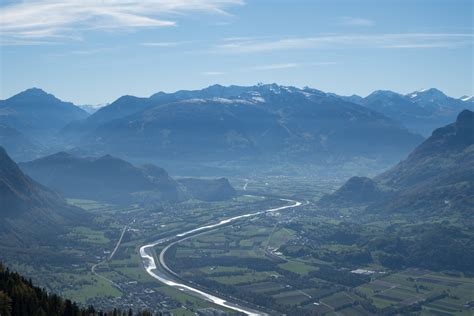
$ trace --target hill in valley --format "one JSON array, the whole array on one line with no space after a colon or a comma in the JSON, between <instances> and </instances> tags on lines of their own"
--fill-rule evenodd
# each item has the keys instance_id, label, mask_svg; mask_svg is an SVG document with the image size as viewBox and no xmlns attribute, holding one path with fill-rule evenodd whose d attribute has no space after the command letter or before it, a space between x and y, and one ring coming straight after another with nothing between
<instances>
[{"instance_id":1,"label":"hill in valley","mask_svg":"<svg viewBox=\"0 0 474 316\"><path fill-rule=\"evenodd\" d=\"M142 191L154 191L161 199L169 201L178 201L183 199L183 194L177 182L170 178L166 171L157 167L147 166L143 168L137 167L121 159L107 155L97 158L81 158L65 152L61 152L32 161L20 164L21 168L35 180L54 189L68 197L107 201L128 201L132 199L131 193Z\"/></svg>"},{"instance_id":2,"label":"hill in valley","mask_svg":"<svg viewBox=\"0 0 474 316\"><path fill-rule=\"evenodd\" d=\"M204 179L184 178L182 179L178 179L178 182L184 186L186 194L187 192L190 197L200 200L207 201L214 201L225 200L230 199L236 196L236 192L229 182L227 178L213 179Z\"/></svg>"},{"instance_id":3,"label":"hill in valley","mask_svg":"<svg viewBox=\"0 0 474 316\"><path fill-rule=\"evenodd\" d=\"M127 203L132 201L147 200L177 202L190 198L194 198L206 200L221 200L233 197L236 193L226 179L214 180L188 179L188 181L182 180L178 182L171 178L164 169L153 165L135 166L124 160L108 155L100 157L79 157L63 151L55 154L25 163L20 164L21 168L35 180L54 189L68 197L122 203Z\"/></svg>"}]
</instances>

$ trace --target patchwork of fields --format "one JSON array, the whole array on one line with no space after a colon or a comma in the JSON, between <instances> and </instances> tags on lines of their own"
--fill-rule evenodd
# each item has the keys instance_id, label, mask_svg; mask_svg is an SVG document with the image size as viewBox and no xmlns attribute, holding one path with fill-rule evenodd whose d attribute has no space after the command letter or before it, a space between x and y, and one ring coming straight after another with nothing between
<instances>
[{"instance_id":1,"label":"patchwork of fields","mask_svg":"<svg viewBox=\"0 0 474 316\"><path fill-rule=\"evenodd\" d=\"M270 314L307 315L375 315L395 313L412 313L416 315L472 315L474 309L467 304L474 301L474 279L461 274L435 272L423 269L389 269L380 264L380 253L371 256L360 249L383 234L389 225L413 225L410 221L394 218L383 222L376 218L367 225L346 224L346 220L361 221L356 215L343 209L333 214L323 210L313 211L312 205L323 193L331 190L332 184L313 185L307 178L291 188L284 179L268 179L258 182L234 178L234 185L270 194L286 192L288 197L296 195L306 203L300 208L248 218L185 240L169 248L165 256L168 265L181 276L182 280L224 297L231 297ZM12 257L8 260L21 272L51 290L84 304L91 304L103 308L119 306L164 311L178 315L194 315L199 310L217 307L210 303L159 283L144 271L137 249L142 244L234 216L281 205L278 199L242 195L235 199L224 202L202 202L193 200L177 204L151 206L137 205L122 206L110 205L84 200L69 200L70 203L83 208L95 215L94 227L77 227L63 237L64 243L60 247L39 249L44 259L38 261L34 253L29 253L30 258ZM166 245L160 245L155 250L157 254ZM359 275L350 271L370 271ZM35 266L23 264L19 262L33 262ZM124 228L123 240L117 244ZM118 250L110 257L115 246ZM307 191L309 185L315 191Z\"/></svg>"}]
</instances>

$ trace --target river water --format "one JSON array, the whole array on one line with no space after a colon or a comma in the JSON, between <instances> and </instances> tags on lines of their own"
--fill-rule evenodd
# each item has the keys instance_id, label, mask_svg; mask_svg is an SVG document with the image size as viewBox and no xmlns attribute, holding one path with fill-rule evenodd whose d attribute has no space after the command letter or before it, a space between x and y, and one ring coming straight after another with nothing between
<instances>
[{"instance_id":1,"label":"river water","mask_svg":"<svg viewBox=\"0 0 474 316\"><path fill-rule=\"evenodd\" d=\"M279 207L241 215L222 220L217 223L203 226L187 231L178 234L172 237L164 238L149 244L143 245L139 251L144 267L149 275L161 282L167 285L197 297L211 302L217 305L252 316L261 315L267 315L267 314L242 306L237 303L231 302L204 291L182 283L174 279L171 275L176 273L169 269L164 261L164 253L170 247L166 247L159 256L161 265L172 274L169 275L158 270L156 264L152 249L156 246L171 241L175 244L180 242L193 236L241 219L253 217L265 213L274 212L297 207L301 205L301 202L287 199L279 199L282 201L293 203L292 204Z\"/></svg>"}]
</instances>

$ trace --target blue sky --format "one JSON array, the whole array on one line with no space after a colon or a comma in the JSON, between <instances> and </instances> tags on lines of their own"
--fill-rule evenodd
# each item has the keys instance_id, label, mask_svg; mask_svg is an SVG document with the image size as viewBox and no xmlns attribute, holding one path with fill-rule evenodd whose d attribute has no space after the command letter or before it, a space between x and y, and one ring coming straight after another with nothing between
<instances>
[{"instance_id":1,"label":"blue sky","mask_svg":"<svg viewBox=\"0 0 474 316\"><path fill-rule=\"evenodd\" d=\"M346 95L357 94L364 96L376 89L389 89L403 93L434 86L455 97L473 94L473 0L409 0L403 1L375 0L371 1L231 0L32 0L22 1L2 0L0 7L1 40L0 47L1 69L0 98L4 99L29 87L40 87L66 100L81 104L107 103L124 94L147 96L159 91L202 88L215 83L225 84L251 85L261 82L310 87Z\"/></svg>"}]
</instances>

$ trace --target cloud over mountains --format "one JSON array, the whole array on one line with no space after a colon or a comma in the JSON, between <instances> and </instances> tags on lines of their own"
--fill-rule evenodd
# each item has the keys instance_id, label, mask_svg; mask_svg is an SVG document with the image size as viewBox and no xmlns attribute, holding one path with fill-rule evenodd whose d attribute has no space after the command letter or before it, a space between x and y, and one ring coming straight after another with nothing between
<instances>
[{"instance_id":1,"label":"cloud over mountains","mask_svg":"<svg viewBox=\"0 0 474 316\"><path fill-rule=\"evenodd\" d=\"M59 38L80 38L83 31L88 30L126 30L150 27L169 27L177 25L177 18L183 15L201 13L228 15L224 8L231 5L239 5L244 3L240 0L193 0L189 1L181 0L105 0L101 1L89 0L84 1L76 0L63 1L49 0L35 0L14 2L0 7L1 34L5 42L20 42L24 40L51 40Z\"/></svg>"}]
</instances>

